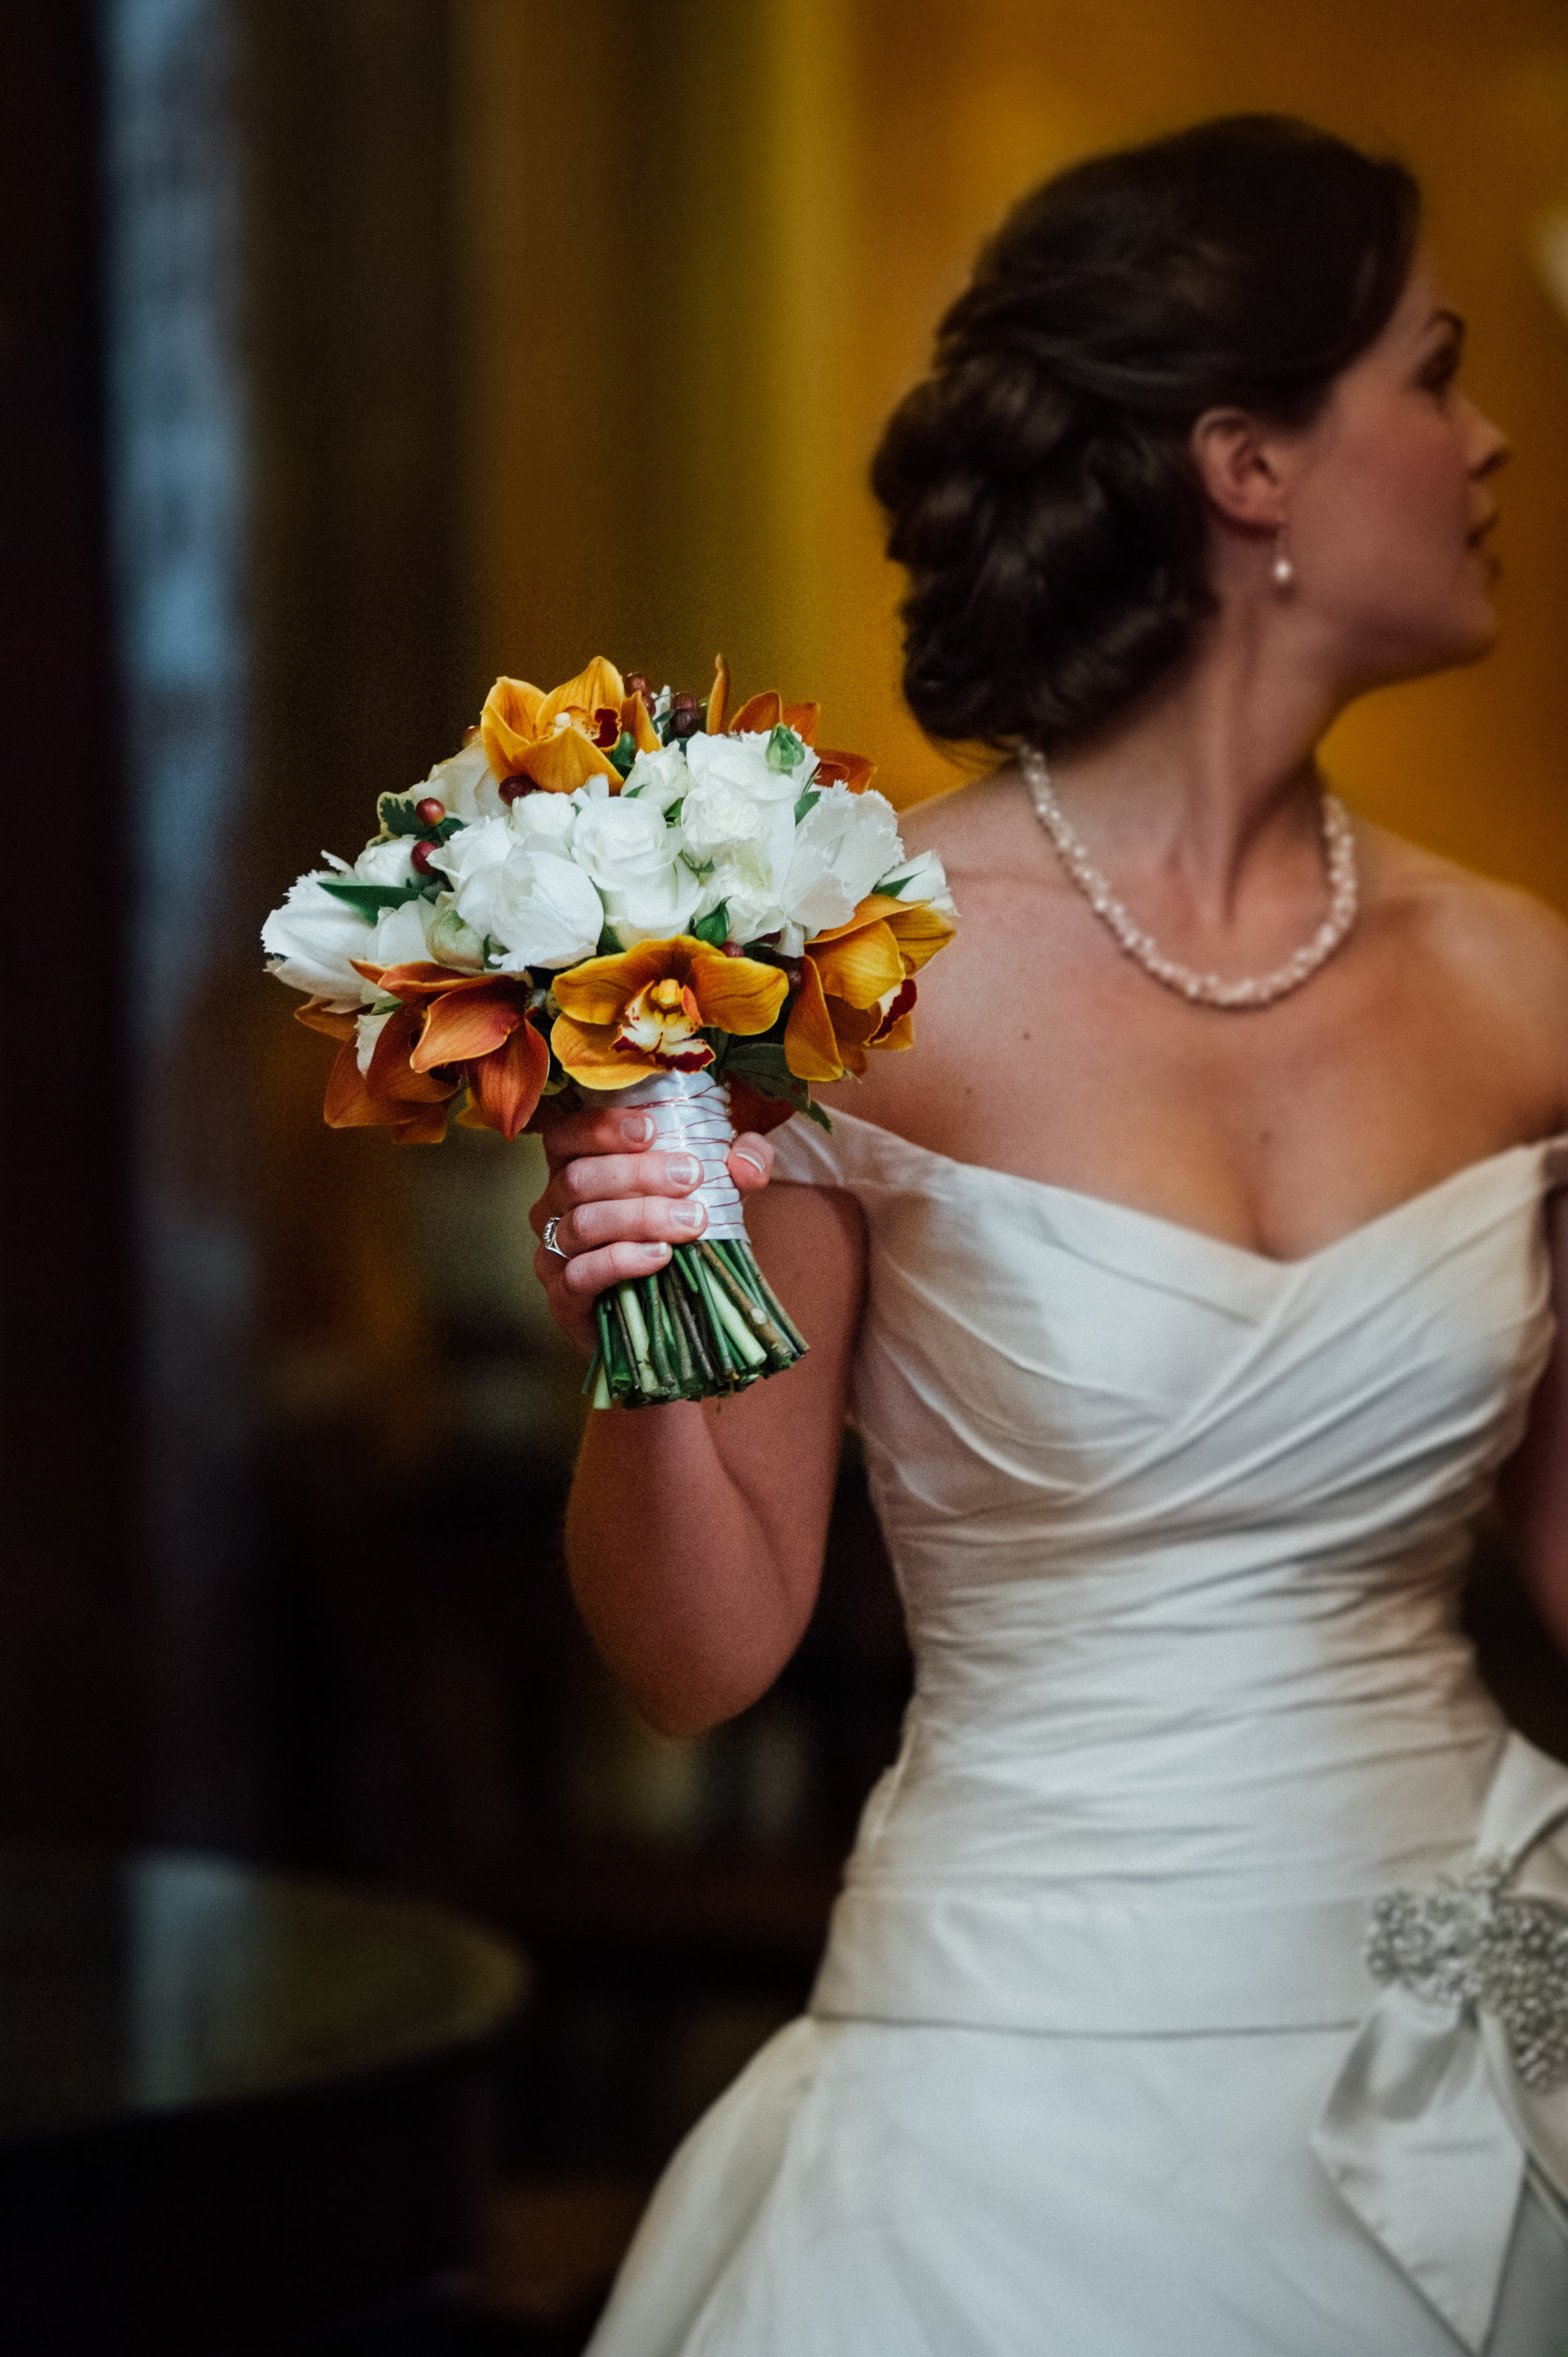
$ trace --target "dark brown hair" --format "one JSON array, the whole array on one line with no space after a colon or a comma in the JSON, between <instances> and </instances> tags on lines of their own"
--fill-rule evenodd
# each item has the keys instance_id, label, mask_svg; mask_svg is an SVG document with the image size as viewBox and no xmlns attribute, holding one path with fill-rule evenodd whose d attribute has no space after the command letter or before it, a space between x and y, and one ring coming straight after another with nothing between
<instances>
[{"instance_id":1,"label":"dark brown hair","mask_svg":"<svg viewBox=\"0 0 1568 2357\"><path fill-rule=\"evenodd\" d=\"M872 484L889 518L889 554L906 567L904 688L916 719L936 739L1051 748L1099 726L1178 658L1213 601L1207 576L1205 511L1187 441L1204 410L1234 404L1288 426L1310 422L1337 374L1379 336L1407 283L1420 224L1420 192L1402 166L1368 157L1340 139L1285 117L1235 116L1071 167L1023 199L983 252L972 283L940 323L932 371L893 414L874 462Z\"/></svg>"}]
</instances>

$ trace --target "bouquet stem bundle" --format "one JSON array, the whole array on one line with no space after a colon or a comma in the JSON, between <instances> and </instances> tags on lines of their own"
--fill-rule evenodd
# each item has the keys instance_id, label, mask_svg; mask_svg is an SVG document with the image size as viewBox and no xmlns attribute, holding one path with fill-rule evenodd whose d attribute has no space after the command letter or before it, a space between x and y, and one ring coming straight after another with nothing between
<instances>
[{"instance_id":1,"label":"bouquet stem bundle","mask_svg":"<svg viewBox=\"0 0 1568 2357\"><path fill-rule=\"evenodd\" d=\"M707 1231L697 1242L675 1246L665 1266L641 1279L622 1281L597 1297L598 1347L585 1386L596 1406L639 1406L679 1400L725 1396L796 1362L807 1343L767 1283L746 1234L739 1195L727 1171L727 1155L734 1139L725 1091L703 1071L662 1073L616 1095L615 1103L641 1109L653 1119L655 1146L693 1153L703 1173L694 1196L707 1212Z\"/></svg>"},{"instance_id":2,"label":"bouquet stem bundle","mask_svg":"<svg viewBox=\"0 0 1568 2357\"><path fill-rule=\"evenodd\" d=\"M669 1264L643 1279L621 1282L599 1297L595 1306L600 1342L585 1383L596 1407L633 1406L729 1395L763 1376L783 1371L803 1355L808 1345L767 1283L746 1239L729 1237L673 1247Z\"/></svg>"}]
</instances>

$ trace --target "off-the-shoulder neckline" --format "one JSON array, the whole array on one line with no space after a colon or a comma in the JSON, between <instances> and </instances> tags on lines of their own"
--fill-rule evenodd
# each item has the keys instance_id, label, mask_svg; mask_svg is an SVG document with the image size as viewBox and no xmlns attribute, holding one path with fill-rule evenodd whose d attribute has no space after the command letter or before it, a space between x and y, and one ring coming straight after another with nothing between
<instances>
[{"instance_id":1,"label":"off-the-shoulder neckline","mask_svg":"<svg viewBox=\"0 0 1568 2357\"><path fill-rule=\"evenodd\" d=\"M1507 1147L1468 1163L1306 1254L1286 1258L1264 1253L1150 1211L1110 1198L956 1157L902 1137L897 1133L835 1108L832 1115L835 1131L843 1124L895 1149L954 1172L1018 1189L1141 1225L1258 1269L1290 1274L1307 1270L1359 1242L1428 1207L1457 1187L1526 1156L1545 1158L1553 1148L1568 1149L1568 1131Z\"/></svg>"}]
</instances>

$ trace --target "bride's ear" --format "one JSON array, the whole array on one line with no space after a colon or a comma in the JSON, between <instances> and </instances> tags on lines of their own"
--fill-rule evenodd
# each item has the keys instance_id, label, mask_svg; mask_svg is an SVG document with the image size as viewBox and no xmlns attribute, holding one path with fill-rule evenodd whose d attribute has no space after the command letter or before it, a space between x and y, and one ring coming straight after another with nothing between
<instances>
[{"instance_id":1,"label":"bride's ear","mask_svg":"<svg viewBox=\"0 0 1568 2357\"><path fill-rule=\"evenodd\" d=\"M1258 532L1277 533L1284 520L1284 494L1279 458L1278 437L1253 416L1240 409L1216 408L1201 414L1191 430L1190 452L1207 499L1219 514L1234 524Z\"/></svg>"}]
</instances>

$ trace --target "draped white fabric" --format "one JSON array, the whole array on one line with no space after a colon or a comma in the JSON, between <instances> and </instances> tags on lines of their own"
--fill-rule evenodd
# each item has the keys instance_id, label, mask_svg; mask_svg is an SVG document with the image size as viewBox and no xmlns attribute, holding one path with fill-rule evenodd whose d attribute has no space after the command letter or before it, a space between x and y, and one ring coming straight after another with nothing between
<instances>
[{"instance_id":1,"label":"draped white fabric","mask_svg":"<svg viewBox=\"0 0 1568 2357\"><path fill-rule=\"evenodd\" d=\"M1568 1171L1562 1140L1494 1156L1303 1261L1283 1265L1113 1203L950 1160L840 1114L831 1140L798 1121L777 1139L780 1178L851 1189L867 1219L872 1274L853 1402L918 1664L900 1758L869 1801L809 2017L775 2040L688 2142L659 2191L594 2346L596 2357L1451 2357L1529 2311L1556 2321L1509 2329L1520 2357L1568 2349L1568 2247L1551 2186L1568 2195L1568 2094L1526 2089L1496 2020L1376 1984L1363 1953L1373 1901L1494 1854L1517 1866L1521 1889L1568 1899L1568 1774L1507 1734L1457 1626L1457 1589L1474 1522L1517 1435L1552 1336L1541 1200ZM1498 2298L1521 2244L1520 2267L1562 2266L1554 2293Z\"/></svg>"}]
</instances>

